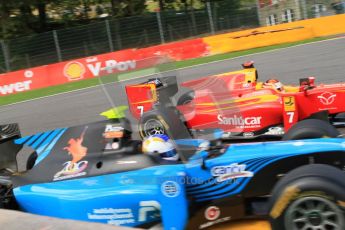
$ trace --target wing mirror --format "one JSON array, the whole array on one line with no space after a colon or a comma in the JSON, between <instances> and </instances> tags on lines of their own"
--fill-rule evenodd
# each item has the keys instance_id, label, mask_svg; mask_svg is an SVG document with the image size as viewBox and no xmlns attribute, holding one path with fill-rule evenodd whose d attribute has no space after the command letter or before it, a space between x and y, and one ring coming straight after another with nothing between
<instances>
[{"instance_id":1,"label":"wing mirror","mask_svg":"<svg viewBox=\"0 0 345 230\"><path fill-rule=\"evenodd\" d=\"M315 77L309 77L307 78L303 78L299 79L300 85L300 90L302 93L302 91L306 92L308 90L315 88Z\"/></svg>"},{"instance_id":2,"label":"wing mirror","mask_svg":"<svg viewBox=\"0 0 345 230\"><path fill-rule=\"evenodd\" d=\"M223 144L220 140L215 140L213 141L206 141L201 143L198 148L199 149L202 160L201 168L203 169L207 169L206 162L206 160L212 158L222 155L225 151L226 149Z\"/></svg>"}]
</instances>

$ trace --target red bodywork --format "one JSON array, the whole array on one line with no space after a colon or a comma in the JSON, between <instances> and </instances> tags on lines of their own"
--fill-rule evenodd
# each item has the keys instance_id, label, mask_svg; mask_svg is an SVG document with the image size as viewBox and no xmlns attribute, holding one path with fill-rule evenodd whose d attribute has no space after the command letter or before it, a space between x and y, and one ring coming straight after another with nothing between
<instances>
[{"instance_id":1,"label":"red bodywork","mask_svg":"<svg viewBox=\"0 0 345 230\"><path fill-rule=\"evenodd\" d=\"M264 88L260 86L261 83L246 81L246 74L231 73L207 77L182 83L181 86L194 90L194 99L189 103L177 107L183 116L189 129L200 130L211 128L221 128L224 132L239 133L246 133L247 135L262 134L266 132L269 127L282 126L285 132L293 125L299 121L307 118L316 113L327 110L330 115L345 112L345 84L315 85L308 87L286 87L286 91L282 92L269 88ZM154 84L143 84L141 85L130 85L126 86L126 90L129 102L130 109L133 115L138 119L145 112L152 110L154 104L159 96L159 88L157 91Z\"/></svg>"}]
</instances>

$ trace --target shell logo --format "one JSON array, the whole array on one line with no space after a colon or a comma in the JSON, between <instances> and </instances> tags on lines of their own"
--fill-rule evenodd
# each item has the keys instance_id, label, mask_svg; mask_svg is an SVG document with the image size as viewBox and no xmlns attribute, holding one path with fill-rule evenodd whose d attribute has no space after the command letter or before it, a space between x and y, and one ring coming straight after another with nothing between
<instances>
[{"instance_id":1,"label":"shell logo","mask_svg":"<svg viewBox=\"0 0 345 230\"><path fill-rule=\"evenodd\" d=\"M85 72L85 68L84 65L79 62L73 61L68 63L67 63L64 68L64 76L68 78L69 81L73 81L83 79L84 77Z\"/></svg>"}]
</instances>

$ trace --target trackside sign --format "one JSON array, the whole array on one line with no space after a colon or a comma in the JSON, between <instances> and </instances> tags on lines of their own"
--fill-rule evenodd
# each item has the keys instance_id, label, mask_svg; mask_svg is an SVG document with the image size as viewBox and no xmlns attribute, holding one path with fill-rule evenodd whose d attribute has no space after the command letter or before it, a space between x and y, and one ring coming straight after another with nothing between
<instances>
[{"instance_id":1,"label":"trackside sign","mask_svg":"<svg viewBox=\"0 0 345 230\"><path fill-rule=\"evenodd\" d=\"M128 51L122 58L112 53L91 57L65 62L58 63L24 70L17 71L5 74L0 74L0 96L4 96L21 92L57 85L59 85L75 81L97 77L115 73L153 66L162 62L162 56L157 56L147 57L143 59L138 59L136 51ZM142 58L143 54L138 56Z\"/></svg>"},{"instance_id":2,"label":"trackside sign","mask_svg":"<svg viewBox=\"0 0 345 230\"><path fill-rule=\"evenodd\" d=\"M31 79L26 81L20 82L16 82L11 84L0 86L0 93L3 95L11 94L13 93L26 91L30 90L30 86L32 83Z\"/></svg>"},{"instance_id":3,"label":"trackside sign","mask_svg":"<svg viewBox=\"0 0 345 230\"><path fill-rule=\"evenodd\" d=\"M128 49L77 59L47 65L8 73L0 74L0 96L4 96L30 90L48 87L91 78L127 71L150 67L171 61L176 61L205 56L209 53L207 44L201 39L193 39L174 43L165 44L139 49Z\"/></svg>"}]
</instances>

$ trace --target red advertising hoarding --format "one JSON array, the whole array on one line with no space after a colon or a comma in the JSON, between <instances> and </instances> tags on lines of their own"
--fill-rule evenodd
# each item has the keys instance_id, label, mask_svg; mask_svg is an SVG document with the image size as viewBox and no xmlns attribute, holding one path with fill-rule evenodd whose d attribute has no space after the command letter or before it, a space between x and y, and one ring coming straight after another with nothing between
<instances>
[{"instance_id":1,"label":"red advertising hoarding","mask_svg":"<svg viewBox=\"0 0 345 230\"><path fill-rule=\"evenodd\" d=\"M154 66L171 60L175 61L182 60L204 56L208 54L208 50L206 45L200 38L186 41L167 44L140 49L129 49L83 58L33 68L2 74L0 74L0 96L8 95L25 91L63 84L70 82L102 76L106 75Z\"/></svg>"}]
</instances>

